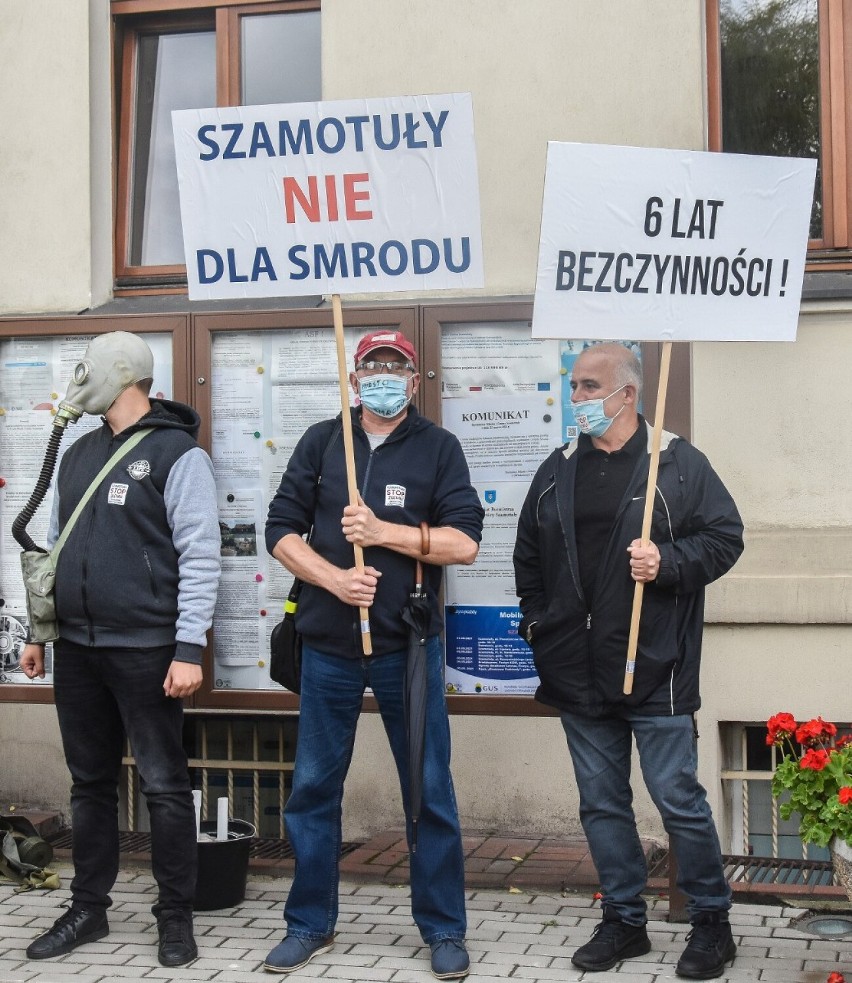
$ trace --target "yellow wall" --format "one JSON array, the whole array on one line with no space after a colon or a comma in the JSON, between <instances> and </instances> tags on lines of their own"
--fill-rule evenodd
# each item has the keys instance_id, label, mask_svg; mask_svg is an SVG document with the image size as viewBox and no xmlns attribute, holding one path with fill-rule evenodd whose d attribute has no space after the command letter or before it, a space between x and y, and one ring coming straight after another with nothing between
<instances>
[{"instance_id":1,"label":"yellow wall","mask_svg":"<svg viewBox=\"0 0 852 983\"><path fill-rule=\"evenodd\" d=\"M0 187L3 195L0 243L0 313L72 311L88 307L91 292L90 221L89 0L3 0L0 11L0 116L4 144L0 158Z\"/></svg>"},{"instance_id":2,"label":"yellow wall","mask_svg":"<svg viewBox=\"0 0 852 983\"><path fill-rule=\"evenodd\" d=\"M420 93L467 91L472 92L479 168L486 294L530 294L534 291L546 149L548 140L694 148L704 146L703 4L695 0L573 0L512 0L432 0L418 4L386 0L323 0L323 92L325 98L374 97Z\"/></svg>"}]
</instances>

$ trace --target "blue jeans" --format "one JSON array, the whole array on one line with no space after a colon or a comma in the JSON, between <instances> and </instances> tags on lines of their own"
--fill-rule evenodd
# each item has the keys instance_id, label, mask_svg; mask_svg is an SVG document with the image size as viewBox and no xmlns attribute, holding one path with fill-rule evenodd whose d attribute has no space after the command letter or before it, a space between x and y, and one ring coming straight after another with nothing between
<instances>
[{"instance_id":1,"label":"blue jeans","mask_svg":"<svg viewBox=\"0 0 852 983\"><path fill-rule=\"evenodd\" d=\"M183 711L181 701L165 696L162 686L175 651L174 646L118 649L91 648L60 640L55 643L54 668L54 693L65 756L72 779L71 797L73 878L70 889L73 901L88 908L108 908L119 865L118 790L125 735L129 738L150 816L152 871L159 887L158 900L152 909L155 916L166 910L192 910L197 870L197 853L194 806L182 737Z\"/></svg>"},{"instance_id":2,"label":"blue jeans","mask_svg":"<svg viewBox=\"0 0 852 983\"><path fill-rule=\"evenodd\" d=\"M700 912L725 912L731 907L731 892L723 871L719 841L705 790L696 779L697 744L692 715L652 717L629 714L624 718L591 719L565 712L560 716L567 738L580 795L580 818L601 883L602 904L613 909L626 922L637 925L646 921L646 901L640 896L647 883L647 868L635 821L630 782L632 736L635 736L644 782L661 816L678 866L678 886L687 896L690 917Z\"/></svg>"},{"instance_id":3,"label":"blue jeans","mask_svg":"<svg viewBox=\"0 0 852 983\"><path fill-rule=\"evenodd\" d=\"M288 935L313 940L323 939L334 931L338 914L338 892L343 786L349 768L364 689L370 686L376 698L397 768L406 814L406 826L410 845L411 828L408 813L408 776L406 726L403 701L406 651L355 660L323 653L304 645L298 741L292 791L285 808L286 828L296 858L294 878L285 907ZM410 855L411 903L413 917L426 944L445 938L463 939L466 931L463 848L450 766L450 734L444 690L442 649L438 637L429 639L427 650L428 672L423 796L416 851Z\"/></svg>"}]
</instances>

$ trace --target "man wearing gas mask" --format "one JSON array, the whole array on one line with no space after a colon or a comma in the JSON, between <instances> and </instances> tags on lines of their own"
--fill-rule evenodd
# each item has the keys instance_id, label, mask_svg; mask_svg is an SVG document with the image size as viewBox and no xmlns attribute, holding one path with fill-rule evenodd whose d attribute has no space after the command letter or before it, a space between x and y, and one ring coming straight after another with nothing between
<instances>
[{"instance_id":1,"label":"man wearing gas mask","mask_svg":"<svg viewBox=\"0 0 852 983\"><path fill-rule=\"evenodd\" d=\"M58 559L55 594L60 637L54 644L54 693L64 750L71 777L72 852L74 867L70 909L26 949L29 959L51 958L108 935L107 911L119 864L118 787L125 734L129 738L150 815L152 868L160 892L152 910L158 924L160 964L179 967L198 956L191 923L197 856L194 806L182 739L183 701L198 689L202 681L201 656L214 610L220 567L220 540L212 463L196 442L200 419L189 405L149 397L154 357L142 338L121 331L95 337L78 365L64 402L83 412L103 414L103 426L79 438L64 454L54 486L54 505L49 542L52 547L81 497L117 448L141 428L151 429L135 447L113 466L84 507ZM22 657L22 670L31 678L44 675L44 647L28 643Z\"/></svg>"},{"instance_id":2,"label":"man wearing gas mask","mask_svg":"<svg viewBox=\"0 0 852 983\"><path fill-rule=\"evenodd\" d=\"M369 332L358 344L350 382L361 403L351 413L359 505L349 505L346 465L339 418L310 426L295 449L270 508L266 526L266 545L274 557L304 582L296 622L304 640L299 731L292 791L285 810L288 834L296 859L295 876L284 911L288 935L268 954L264 966L270 972L292 973L332 946L337 916L342 797L365 687L373 690L394 755L406 803L410 776L407 769L404 693L409 632L401 616L415 579L416 563L421 562L429 623L424 629L426 710L423 791L416 850L411 852L412 914L424 941L430 946L432 973L441 979L459 979L468 974L462 840L450 769L450 737L443 683L443 657L438 593L444 564L471 564L477 555L484 515L458 439L421 416L410 403L419 382L416 352L399 331ZM359 629L359 608L368 608L373 654L365 656ZM353 543L364 548L364 569L353 566ZM413 835L409 808L409 844ZM313 528L309 545L303 538Z\"/></svg>"}]
</instances>

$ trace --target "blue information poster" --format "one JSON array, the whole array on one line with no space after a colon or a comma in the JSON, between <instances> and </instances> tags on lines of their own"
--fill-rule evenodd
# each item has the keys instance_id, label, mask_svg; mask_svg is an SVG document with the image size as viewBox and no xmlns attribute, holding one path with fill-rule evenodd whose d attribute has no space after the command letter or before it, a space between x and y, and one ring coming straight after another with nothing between
<instances>
[{"instance_id":1,"label":"blue information poster","mask_svg":"<svg viewBox=\"0 0 852 983\"><path fill-rule=\"evenodd\" d=\"M530 647L517 635L521 617L515 588L512 556L520 513L532 478L541 464L556 448L577 438L578 432L571 404L571 375L577 358L592 341L532 338L528 322L497 323L467 322L442 326L442 424L459 438L485 514L483 533L477 560L470 566L448 567L445 581L446 691L470 695L532 695L539 684ZM624 345L640 355L638 342L623 341Z\"/></svg>"},{"instance_id":2,"label":"blue information poster","mask_svg":"<svg viewBox=\"0 0 852 983\"><path fill-rule=\"evenodd\" d=\"M480 606L475 607L449 606L445 609L447 653L446 683L448 692L472 694L516 694L534 691L537 681L530 648L517 634L522 614L517 607Z\"/></svg>"}]
</instances>

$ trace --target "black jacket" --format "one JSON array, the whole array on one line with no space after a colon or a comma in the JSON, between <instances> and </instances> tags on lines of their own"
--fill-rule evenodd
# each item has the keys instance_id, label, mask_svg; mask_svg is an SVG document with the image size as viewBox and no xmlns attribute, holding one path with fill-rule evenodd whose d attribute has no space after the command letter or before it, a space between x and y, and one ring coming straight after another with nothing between
<instances>
[{"instance_id":1,"label":"black jacket","mask_svg":"<svg viewBox=\"0 0 852 983\"><path fill-rule=\"evenodd\" d=\"M83 510L61 552L56 575L56 603L61 638L83 645L119 648L152 647L176 644L177 660L200 663L206 632L211 625L219 576L221 541L217 516L215 486L210 459L195 442L200 420L192 407L166 400L151 400L151 412L118 435L106 423L78 439L63 456L58 473L50 542L61 531L94 477L124 441L139 428L154 428L128 455L113 466Z\"/></svg>"},{"instance_id":2,"label":"black jacket","mask_svg":"<svg viewBox=\"0 0 852 983\"><path fill-rule=\"evenodd\" d=\"M469 471L459 440L410 408L407 416L376 450L372 451L356 410L352 411L356 480L361 497L381 520L416 526L421 522L458 529L479 543L484 512L469 476ZM338 421L327 420L310 427L297 444L269 510L266 527L266 543L270 554L280 539L290 533L305 535L314 525L311 547L328 561L344 569L354 566L353 547L342 534L341 519L349 498L342 435L329 443ZM383 571L369 615L374 655L406 649L409 632L399 615L415 582L415 561L383 546L364 548L364 564ZM345 605L323 587L304 584L296 615L297 627L309 645L323 652L354 658L362 657L358 609ZM438 604L442 567L424 564L424 579L429 598L431 618L429 635L437 634L443 626ZM322 461L322 481L317 483Z\"/></svg>"},{"instance_id":3,"label":"black jacket","mask_svg":"<svg viewBox=\"0 0 852 983\"><path fill-rule=\"evenodd\" d=\"M728 571L743 551L742 523L733 500L703 454L683 439L664 431L650 538L660 549L661 565L656 582L644 585L633 693L625 697L623 687L630 621L635 585L630 576L627 546L640 536L650 458L651 428L641 421L648 434L648 453L641 455L617 512L608 542L601 544L602 557L593 604L589 608L580 583L574 527L574 481L577 464L576 442L557 450L539 467L522 509L514 555L516 586L523 616L521 634L533 623L532 647L540 685L535 697L545 704L587 716L613 715L625 710L650 715L693 713L700 705L699 680L705 586Z\"/></svg>"}]
</instances>

